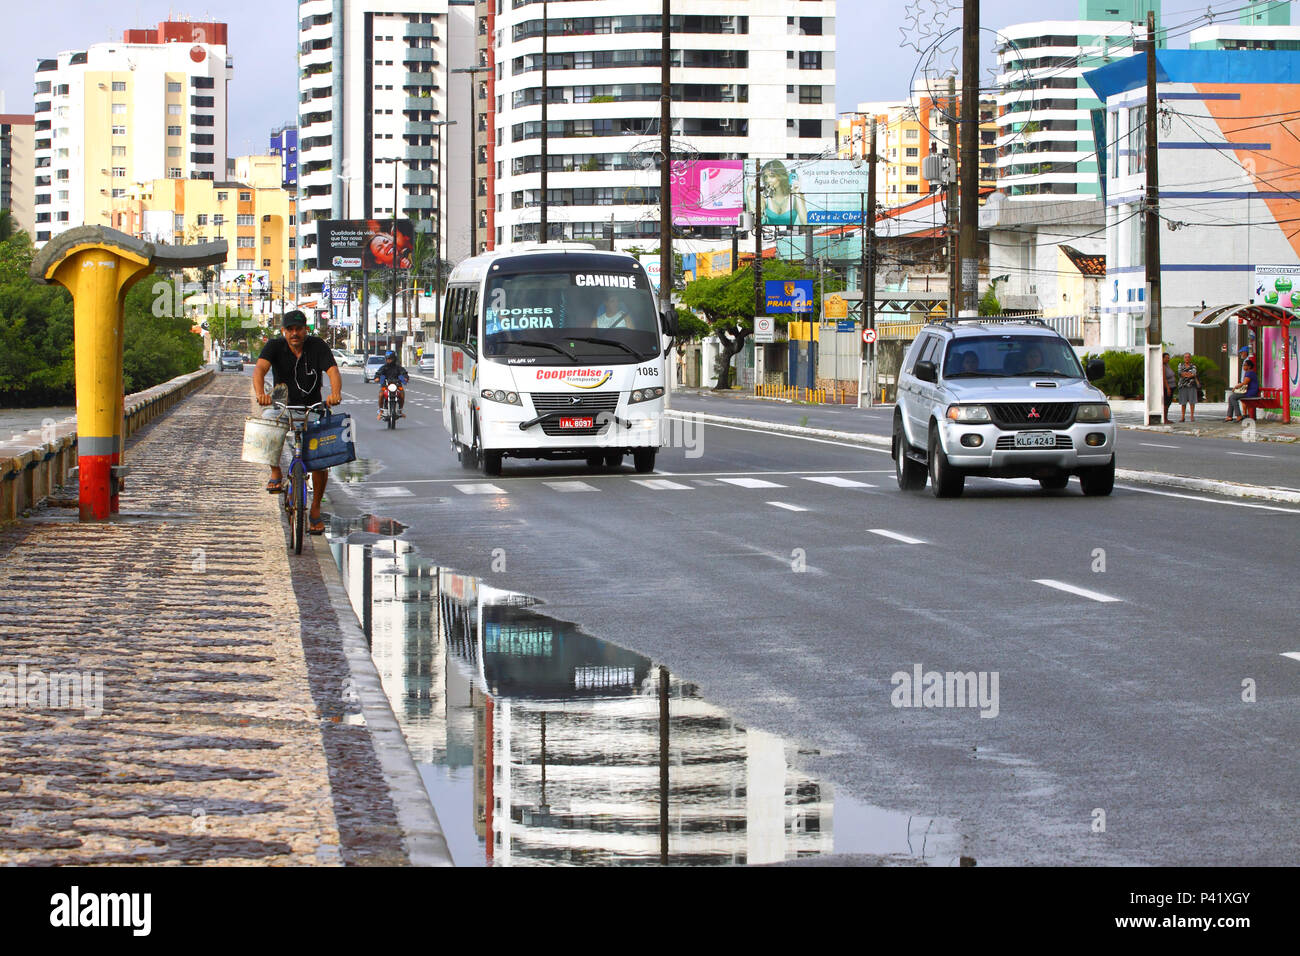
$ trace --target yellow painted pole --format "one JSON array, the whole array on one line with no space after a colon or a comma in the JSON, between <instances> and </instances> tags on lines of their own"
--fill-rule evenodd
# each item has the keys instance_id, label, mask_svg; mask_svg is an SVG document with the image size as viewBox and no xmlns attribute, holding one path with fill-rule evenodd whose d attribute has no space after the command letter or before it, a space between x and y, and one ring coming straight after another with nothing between
<instances>
[{"instance_id":1,"label":"yellow painted pole","mask_svg":"<svg viewBox=\"0 0 1300 956\"><path fill-rule=\"evenodd\" d=\"M154 271L149 259L129 252L90 245L76 247L59 262L47 278L67 288L74 299L74 352L78 430L79 499L81 521L105 521L117 508L116 484L113 478L113 466L121 463L124 410L123 367L124 297L131 285Z\"/></svg>"}]
</instances>

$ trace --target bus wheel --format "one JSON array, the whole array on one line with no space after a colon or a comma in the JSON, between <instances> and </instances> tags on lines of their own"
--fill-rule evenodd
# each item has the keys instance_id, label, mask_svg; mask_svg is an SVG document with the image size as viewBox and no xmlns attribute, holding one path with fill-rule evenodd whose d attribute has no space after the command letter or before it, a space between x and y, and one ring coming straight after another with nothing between
<instances>
[{"instance_id":1,"label":"bus wheel","mask_svg":"<svg viewBox=\"0 0 1300 956\"><path fill-rule=\"evenodd\" d=\"M483 469L485 476L491 477L500 476L502 471L502 467L503 453L499 451L483 451L482 458Z\"/></svg>"},{"instance_id":2,"label":"bus wheel","mask_svg":"<svg viewBox=\"0 0 1300 956\"><path fill-rule=\"evenodd\" d=\"M621 467L624 459L624 455L620 453L606 453L604 456L604 466L608 469L613 470Z\"/></svg>"},{"instance_id":3,"label":"bus wheel","mask_svg":"<svg viewBox=\"0 0 1300 956\"><path fill-rule=\"evenodd\" d=\"M655 464L657 449L635 449L633 455L635 472L644 474L653 471Z\"/></svg>"},{"instance_id":4,"label":"bus wheel","mask_svg":"<svg viewBox=\"0 0 1300 956\"><path fill-rule=\"evenodd\" d=\"M598 471L602 469L604 464L604 455L588 455L586 458L587 467L591 470Z\"/></svg>"}]
</instances>

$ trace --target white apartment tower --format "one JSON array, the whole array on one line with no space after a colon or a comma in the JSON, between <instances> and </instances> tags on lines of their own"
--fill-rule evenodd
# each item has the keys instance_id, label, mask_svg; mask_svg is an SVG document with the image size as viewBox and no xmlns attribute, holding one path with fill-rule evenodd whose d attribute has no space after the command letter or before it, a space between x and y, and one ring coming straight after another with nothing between
<instances>
[{"instance_id":1,"label":"white apartment tower","mask_svg":"<svg viewBox=\"0 0 1300 956\"><path fill-rule=\"evenodd\" d=\"M70 228L84 224L122 227L128 184L166 178L218 178L224 176L227 153L227 87L234 65L227 53L226 23L166 21L154 28L125 30L122 43L106 42L39 61L35 75L34 190L35 240L39 244Z\"/></svg>"},{"instance_id":2,"label":"white apartment tower","mask_svg":"<svg viewBox=\"0 0 1300 956\"><path fill-rule=\"evenodd\" d=\"M443 258L459 258L466 252L469 212L469 121L455 105L466 83L449 71L474 64L475 0L298 0L299 127L298 238L302 292L317 293L330 273L317 267L316 221L327 219L410 218L418 231L434 232L435 218L441 213ZM437 208L439 137L444 171L442 211ZM447 119L459 125L440 126Z\"/></svg>"},{"instance_id":3,"label":"white apartment tower","mask_svg":"<svg viewBox=\"0 0 1300 956\"><path fill-rule=\"evenodd\" d=\"M612 228L617 246L656 246L659 228L661 0L479 0L479 26L491 28L490 141L478 157L487 164L489 234L486 241L498 245L538 238L540 221L542 53L545 6L548 61L548 233L554 239L603 240ZM672 134L674 159L835 158L835 0L710 0L674 6L672 29ZM716 240L730 235L729 228L694 227L692 236Z\"/></svg>"}]
</instances>

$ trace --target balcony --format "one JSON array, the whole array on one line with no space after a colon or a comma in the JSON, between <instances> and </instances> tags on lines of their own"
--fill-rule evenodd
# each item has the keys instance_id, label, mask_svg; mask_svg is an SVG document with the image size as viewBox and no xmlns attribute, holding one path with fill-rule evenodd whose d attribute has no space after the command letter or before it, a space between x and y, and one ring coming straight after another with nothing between
<instances>
[{"instance_id":1,"label":"balcony","mask_svg":"<svg viewBox=\"0 0 1300 956\"><path fill-rule=\"evenodd\" d=\"M405 101L404 111L412 111L416 110L437 112L437 104L432 95L427 96L408 96Z\"/></svg>"},{"instance_id":2,"label":"balcony","mask_svg":"<svg viewBox=\"0 0 1300 956\"><path fill-rule=\"evenodd\" d=\"M405 39L427 38L431 39L435 37L435 29L436 25L432 23L421 23L417 24L406 24L403 35Z\"/></svg>"},{"instance_id":3,"label":"balcony","mask_svg":"<svg viewBox=\"0 0 1300 956\"><path fill-rule=\"evenodd\" d=\"M405 74L404 87L417 87L431 89L436 88L436 76L432 73L422 73L408 72Z\"/></svg>"},{"instance_id":4,"label":"balcony","mask_svg":"<svg viewBox=\"0 0 1300 956\"><path fill-rule=\"evenodd\" d=\"M434 196L408 196L403 201L403 206L404 210L432 210L434 203Z\"/></svg>"},{"instance_id":5,"label":"balcony","mask_svg":"<svg viewBox=\"0 0 1300 956\"><path fill-rule=\"evenodd\" d=\"M415 135L433 135L435 128L431 122L406 122L404 130L404 135L410 136Z\"/></svg>"},{"instance_id":6,"label":"balcony","mask_svg":"<svg viewBox=\"0 0 1300 956\"><path fill-rule=\"evenodd\" d=\"M431 185L435 182L435 178L433 170L409 170L404 180L404 184L408 186L417 185Z\"/></svg>"},{"instance_id":7,"label":"balcony","mask_svg":"<svg viewBox=\"0 0 1300 956\"><path fill-rule=\"evenodd\" d=\"M436 51L431 48L408 48L403 52L402 59L402 63L422 63L435 64L439 61L436 58Z\"/></svg>"},{"instance_id":8,"label":"balcony","mask_svg":"<svg viewBox=\"0 0 1300 956\"><path fill-rule=\"evenodd\" d=\"M407 146L403 157L408 160L430 160L434 158L434 146Z\"/></svg>"}]
</instances>

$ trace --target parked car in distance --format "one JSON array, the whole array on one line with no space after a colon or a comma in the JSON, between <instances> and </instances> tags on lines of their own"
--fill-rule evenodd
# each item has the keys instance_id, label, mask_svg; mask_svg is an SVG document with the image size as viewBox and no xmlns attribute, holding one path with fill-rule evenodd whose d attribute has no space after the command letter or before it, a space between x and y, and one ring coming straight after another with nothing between
<instances>
[{"instance_id":1,"label":"parked car in distance","mask_svg":"<svg viewBox=\"0 0 1300 956\"><path fill-rule=\"evenodd\" d=\"M347 350L335 348L331 350L335 358L336 364L341 367L353 367L362 365L362 358L354 353L348 352Z\"/></svg>"},{"instance_id":2,"label":"parked car in distance","mask_svg":"<svg viewBox=\"0 0 1300 956\"><path fill-rule=\"evenodd\" d=\"M366 357L363 369L363 381L368 382L373 382L378 371L385 363L385 357L382 355L371 355Z\"/></svg>"},{"instance_id":3,"label":"parked car in distance","mask_svg":"<svg viewBox=\"0 0 1300 956\"><path fill-rule=\"evenodd\" d=\"M242 371L244 366L244 358L238 351L230 350L224 350L221 354L219 362L219 370L226 370L228 369Z\"/></svg>"},{"instance_id":4,"label":"parked car in distance","mask_svg":"<svg viewBox=\"0 0 1300 956\"><path fill-rule=\"evenodd\" d=\"M425 354L419 360L417 366L418 370L424 372L436 372L436 357L432 354Z\"/></svg>"}]
</instances>

